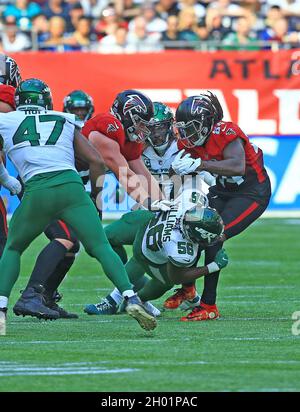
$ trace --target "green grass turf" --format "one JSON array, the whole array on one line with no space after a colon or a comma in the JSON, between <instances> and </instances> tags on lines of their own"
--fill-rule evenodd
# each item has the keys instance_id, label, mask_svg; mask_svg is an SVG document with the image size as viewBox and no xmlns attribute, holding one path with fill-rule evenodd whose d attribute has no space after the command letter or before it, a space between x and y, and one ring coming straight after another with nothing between
<instances>
[{"instance_id":1,"label":"green grass turf","mask_svg":"<svg viewBox=\"0 0 300 412\"><path fill-rule=\"evenodd\" d=\"M0 391L300 391L300 336L294 336L291 332L293 311L300 311L299 242L300 220L273 220L265 219L257 222L244 233L228 242L226 247L230 258L230 265L223 271L219 287L218 303L222 318L217 321L189 323L179 322L181 311L164 313L155 332L148 333L139 328L137 323L126 315L106 316L88 316L81 311L85 303L95 302L110 290L110 282L101 274L96 263L82 251L61 289L64 294L63 305L81 315L77 321L62 320L46 322L31 318L16 318L10 309L8 324L8 335L0 338ZM21 275L14 289L11 299L11 307L24 286L37 254L46 241L42 236L30 248L23 257ZM202 280L198 280L198 290L202 289ZM158 308L162 306L163 298L157 302Z\"/></svg>"}]
</instances>

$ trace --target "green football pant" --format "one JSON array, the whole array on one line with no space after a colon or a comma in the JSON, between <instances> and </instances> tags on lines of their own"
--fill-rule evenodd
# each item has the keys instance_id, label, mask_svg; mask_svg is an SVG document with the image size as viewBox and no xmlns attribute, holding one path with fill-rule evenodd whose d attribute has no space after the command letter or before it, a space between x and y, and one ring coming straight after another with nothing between
<instances>
[{"instance_id":1,"label":"green football pant","mask_svg":"<svg viewBox=\"0 0 300 412\"><path fill-rule=\"evenodd\" d=\"M0 295L8 297L18 277L20 269L20 257L33 240L42 233L50 221L61 219L72 227L77 237L82 243L89 255L96 258L100 262L105 273L112 282L121 292L132 289L127 273L119 257L112 249L106 237L96 209L81 183L69 183L26 192L21 203L15 212L10 223L7 241L0 264Z\"/></svg>"},{"instance_id":2,"label":"green football pant","mask_svg":"<svg viewBox=\"0 0 300 412\"><path fill-rule=\"evenodd\" d=\"M150 220L154 216L152 212L143 210L139 210L125 214L120 220L109 225L105 228L105 232L114 250L120 250L125 245L133 245L133 257L127 263L125 267L131 282L135 285L135 289L139 291L138 294L143 301L155 299L163 295L168 290L173 287L173 283L170 282L167 275L166 265L153 265L142 255L142 241L145 230ZM143 273L147 273L151 279L147 281Z\"/></svg>"}]
</instances>

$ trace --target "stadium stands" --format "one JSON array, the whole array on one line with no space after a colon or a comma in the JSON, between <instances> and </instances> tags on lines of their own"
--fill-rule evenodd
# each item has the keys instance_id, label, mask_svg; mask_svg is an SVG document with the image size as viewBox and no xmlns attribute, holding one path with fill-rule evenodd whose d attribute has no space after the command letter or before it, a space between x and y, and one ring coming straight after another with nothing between
<instances>
[{"instance_id":1,"label":"stadium stands","mask_svg":"<svg viewBox=\"0 0 300 412\"><path fill-rule=\"evenodd\" d=\"M34 0L0 0L0 13L1 17L0 34L1 39L0 50L8 53L29 50L66 51L92 51L102 53L119 53L156 52L173 49L216 50L232 50L285 49L298 48L300 43L300 0L249 0L232 2L227 0L204 1L188 0L145 0L116 0L111 2L107 0Z\"/></svg>"}]
</instances>

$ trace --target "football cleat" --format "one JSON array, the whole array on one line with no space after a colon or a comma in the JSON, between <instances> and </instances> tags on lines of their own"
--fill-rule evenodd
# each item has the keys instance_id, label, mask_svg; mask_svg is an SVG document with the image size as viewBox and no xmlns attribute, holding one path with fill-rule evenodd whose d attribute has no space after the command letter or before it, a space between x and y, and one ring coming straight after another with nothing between
<instances>
[{"instance_id":1,"label":"football cleat","mask_svg":"<svg viewBox=\"0 0 300 412\"><path fill-rule=\"evenodd\" d=\"M118 306L114 300L108 295L107 297L102 299L99 303L95 304L89 304L85 306L84 311L86 313L90 315L112 315L116 314L118 310Z\"/></svg>"},{"instance_id":2,"label":"football cleat","mask_svg":"<svg viewBox=\"0 0 300 412\"><path fill-rule=\"evenodd\" d=\"M52 310L58 312L59 314L59 318L66 319L77 319L79 316L77 314L68 312L60 306L58 305L56 300L55 299L55 295L52 299L46 298L45 299L45 305Z\"/></svg>"},{"instance_id":3,"label":"football cleat","mask_svg":"<svg viewBox=\"0 0 300 412\"><path fill-rule=\"evenodd\" d=\"M219 318L220 316L218 309L216 305L208 305L202 302L200 302L200 306L195 307L190 314L180 319L182 321L197 321L214 320Z\"/></svg>"},{"instance_id":4,"label":"football cleat","mask_svg":"<svg viewBox=\"0 0 300 412\"><path fill-rule=\"evenodd\" d=\"M24 290L21 296L14 306L13 311L17 316L31 316L39 318L39 319L52 320L58 319L60 317L58 312L49 308L45 304L43 293L44 293L44 289L41 285L37 285L39 286L29 287Z\"/></svg>"},{"instance_id":5,"label":"football cleat","mask_svg":"<svg viewBox=\"0 0 300 412\"><path fill-rule=\"evenodd\" d=\"M200 296L197 294L195 298L191 300L186 300L182 302L179 306L179 310L180 309L184 311L190 310L200 305Z\"/></svg>"},{"instance_id":6,"label":"football cleat","mask_svg":"<svg viewBox=\"0 0 300 412\"><path fill-rule=\"evenodd\" d=\"M6 322L7 312L7 308L0 308L0 336L5 336L6 334Z\"/></svg>"},{"instance_id":7,"label":"football cleat","mask_svg":"<svg viewBox=\"0 0 300 412\"><path fill-rule=\"evenodd\" d=\"M157 317L161 316L161 311L157 308L150 302L143 302L143 305L144 307L147 311L149 313L155 317Z\"/></svg>"},{"instance_id":8,"label":"football cleat","mask_svg":"<svg viewBox=\"0 0 300 412\"><path fill-rule=\"evenodd\" d=\"M175 289L175 294L174 294L167 299L166 300L163 305L165 309L176 309L185 301L191 301L195 299L198 296L195 285L190 286L186 286L182 285L182 287L178 289Z\"/></svg>"},{"instance_id":9,"label":"football cleat","mask_svg":"<svg viewBox=\"0 0 300 412\"><path fill-rule=\"evenodd\" d=\"M155 317L149 313L148 312L143 304L137 295L133 295L132 297L126 298L127 304L126 308L126 312L137 321L142 328L148 331L152 330L156 328L157 324Z\"/></svg>"}]
</instances>

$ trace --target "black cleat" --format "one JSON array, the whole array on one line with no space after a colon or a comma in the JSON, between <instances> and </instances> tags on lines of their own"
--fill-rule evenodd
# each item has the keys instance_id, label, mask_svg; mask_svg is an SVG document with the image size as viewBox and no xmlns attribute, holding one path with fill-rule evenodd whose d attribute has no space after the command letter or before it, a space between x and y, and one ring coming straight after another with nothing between
<instances>
[{"instance_id":1,"label":"black cleat","mask_svg":"<svg viewBox=\"0 0 300 412\"><path fill-rule=\"evenodd\" d=\"M14 314L18 316L28 316L37 317L38 319L53 320L58 319L60 316L58 312L53 310L49 308L45 305L45 301L43 296L44 288L40 285L35 286L26 288L19 299L16 303L13 309Z\"/></svg>"},{"instance_id":2,"label":"black cleat","mask_svg":"<svg viewBox=\"0 0 300 412\"><path fill-rule=\"evenodd\" d=\"M56 290L53 294L52 296L49 296L46 291L44 294L45 305L52 310L53 310L59 313L59 318L68 319L76 319L80 317L77 314L68 312L56 303L58 302L62 299L62 295Z\"/></svg>"},{"instance_id":3,"label":"black cleat","mask_svg":"<svg viewBox=\"0 0 300 412\"><path fill-rule=\"evenodd\" d=\"M80 317L77 314L68 312L57 304L55 300L49 299L45 301L45 303L47 307L54 311L58 312L59 316L59 318L68 319L76 319Z\"/></svg>"}]
</instances>

